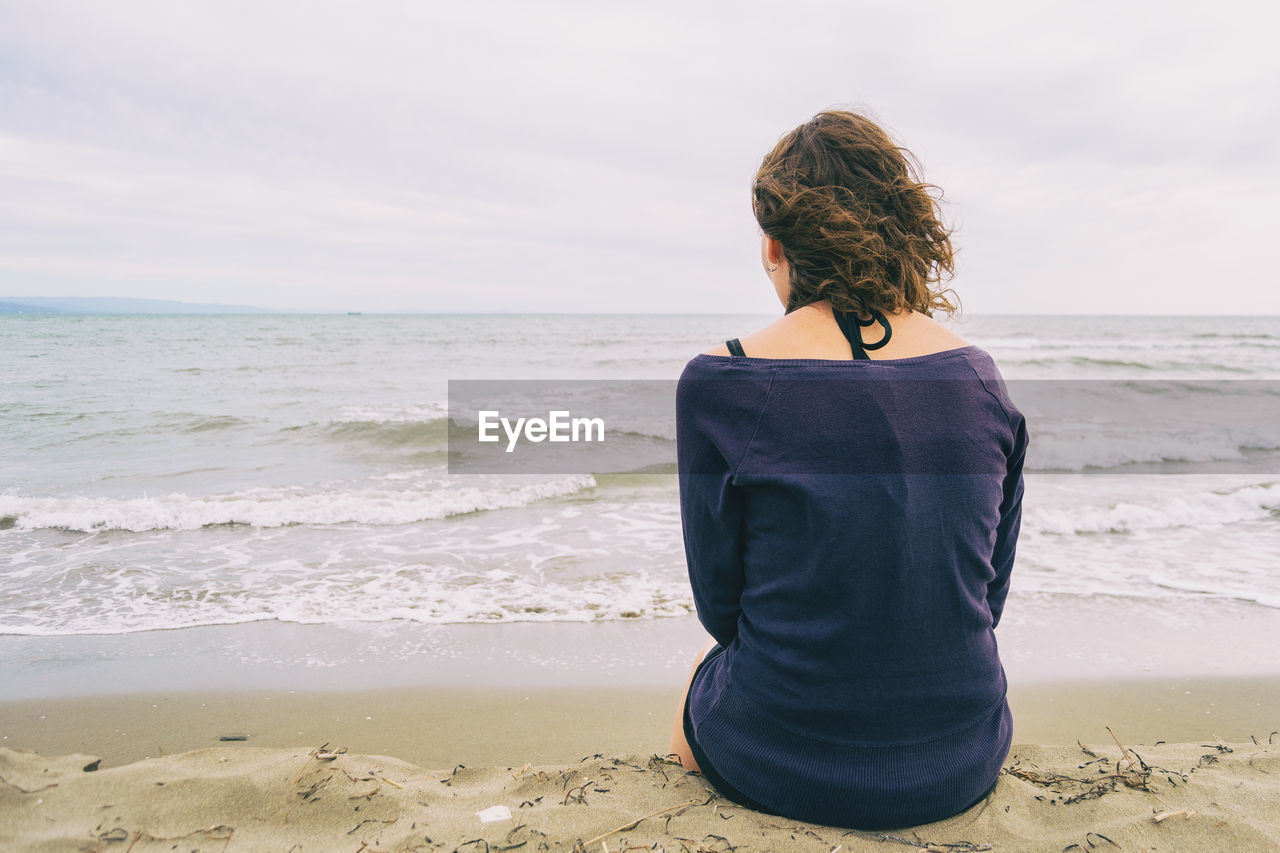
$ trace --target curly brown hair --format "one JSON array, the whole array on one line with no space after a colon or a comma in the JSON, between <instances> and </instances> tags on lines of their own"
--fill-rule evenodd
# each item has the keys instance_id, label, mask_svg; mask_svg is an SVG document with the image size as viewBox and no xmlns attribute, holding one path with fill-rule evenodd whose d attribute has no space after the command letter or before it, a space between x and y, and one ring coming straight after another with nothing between
<instances>
[{"instance_id":1,"label":"curly brown hair","mask_svg":"<svg viewBox=\"0 0 1280 853\"><path fill-rule=\"evenodd\" d=\"M863 115L841 110L827 110L785 135L764 159L753 184L753 210L764 235L779 240L790 269L790 292L786 312L826 299L834 310L867 314L873 308L889 314L907 308L930 315L937 309L952 315L958 308L948 297L952 289L930 286L954 275L954 254L950 239L952 231L941 222L940 189L919 180L919 163L910 152L894 143L883 129Z\"/></svg>"}]
</instances>

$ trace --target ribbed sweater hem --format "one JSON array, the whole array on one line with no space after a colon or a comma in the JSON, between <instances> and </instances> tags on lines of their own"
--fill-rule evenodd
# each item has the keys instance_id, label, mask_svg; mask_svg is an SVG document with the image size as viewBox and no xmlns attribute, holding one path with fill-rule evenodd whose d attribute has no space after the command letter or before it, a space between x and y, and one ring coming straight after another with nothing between
<instances>
[{"instance_id":1,"label":"ribbed sweater hem","mask_svg":"<svg viewBox=\"0 0 1280 853\"><path fill-rule=\"evenodd\" d=\"M885 828L917 825L953 816L973 804L994 784L1011 744L1012 720L1004 697L986 714L965 727L936 738L904 745L857 746L798 736L743 697L721 667L709 667L697 679L713 678L717 687L701 695L715 696L711 704L695 703L690 708L696 740L718 774L739 791L778 814L827 825L862 828Z\"/></svg>"}]
</instances>

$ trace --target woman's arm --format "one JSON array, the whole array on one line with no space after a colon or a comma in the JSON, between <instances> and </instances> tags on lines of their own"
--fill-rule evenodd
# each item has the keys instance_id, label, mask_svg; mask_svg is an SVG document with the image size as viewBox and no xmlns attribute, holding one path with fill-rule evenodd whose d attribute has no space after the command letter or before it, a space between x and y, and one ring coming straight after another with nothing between
<instances>
[{"instance_id":1,"label":"woman's arm","mask_svg":"<svg viewBox=\"0 0 1280 853\"><path fill-rule=\"evenodd\" d=\"M992 628L999 623L1009 588L1020 528L1022 504L1024 490L1023 469L1028 441L1025 419L1019 413L1013 450L1004 482L1003 495L992 560L995 576L987 585L987 602L992 618Z\"/></svg>"},{"instance_id":2,"label":"woman's arm","mask_svg":"<svg viewBox=\"0 0 1280 853\"><path fill-rule=\"evenodd\" d=\"M711 474L692 474L680 478L682 524L689 577L698 616L706 631L721 644L727 646L737 634L741 595L745 584L741 546L742 495L725 476L721 477Z\"/></svg>"},{"instance_id":3,"label":"woman's arm","mask_svg":"<svg viewBox=\"0 0 1280 853\"><path fill-rule=\"evenodd\" d=\"M767 395L771 376L721 377L703 373L691 365L682 377L676 394L678 473L683 534L691 588L699 619L710 635L726 647L737 634L741 595L745 584L742 525L745 513L745 493L733 483L736 469L745 454Z\"/></svg>"}]
</instances>

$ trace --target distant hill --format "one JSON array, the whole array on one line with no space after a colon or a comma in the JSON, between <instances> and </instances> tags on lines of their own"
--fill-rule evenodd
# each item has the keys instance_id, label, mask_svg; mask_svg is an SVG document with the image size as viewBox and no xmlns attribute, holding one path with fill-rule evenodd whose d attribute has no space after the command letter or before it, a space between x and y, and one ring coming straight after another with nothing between
<instances>
[{"instance_id":1,"label":"distant hill","mask_svg":"<svg viewBox=\"0 0 1280 853\"><path fill-rule=\"evenodd\" d=\"M263 314L286 313L278 310L251 306L193 303L177 301L110 297L85 298L71 297L14 297L0 297L0 314L250 314Z\"/></svg>"},{"instance_id":2,"label":"distant hill","mask_svg":"<svg viewBox=\"0 0 1280 853\"><path fill-rule=\"evenodd\" d=\"M62 314L68 312L58 309L39 306L12 301L0 301L0 315L19 314Z\"/></svg>"}]
</instances>

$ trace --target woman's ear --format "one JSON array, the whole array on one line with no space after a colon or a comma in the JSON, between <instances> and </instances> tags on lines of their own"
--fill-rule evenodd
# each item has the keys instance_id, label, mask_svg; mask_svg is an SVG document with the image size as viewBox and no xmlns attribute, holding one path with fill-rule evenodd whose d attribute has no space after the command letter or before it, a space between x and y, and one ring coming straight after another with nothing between
<instances>
[{"instance_id":1,"label":"woman's ear","mask_svg":"<svg viewBox=\"0 0 1280 853\"><path fill-rule=\"evenodd\" d=\"M762 235L762 249L763 259L767 267L776 267L785 259L781 242L776 239Z\"/></svg>"},{"instance_id":2,"label":"woman's ear","mask_svg":"<svg viewBox=\"0 0 1280 853\"><path fill-rule=\"evenodd\" d=\"M764 270L774 287L776 295L785 309L788 305L790 292L789 271L785 266L786 261L780 241L762 234L761 253L762 263Z\"/></svg>"}]
</instances>

